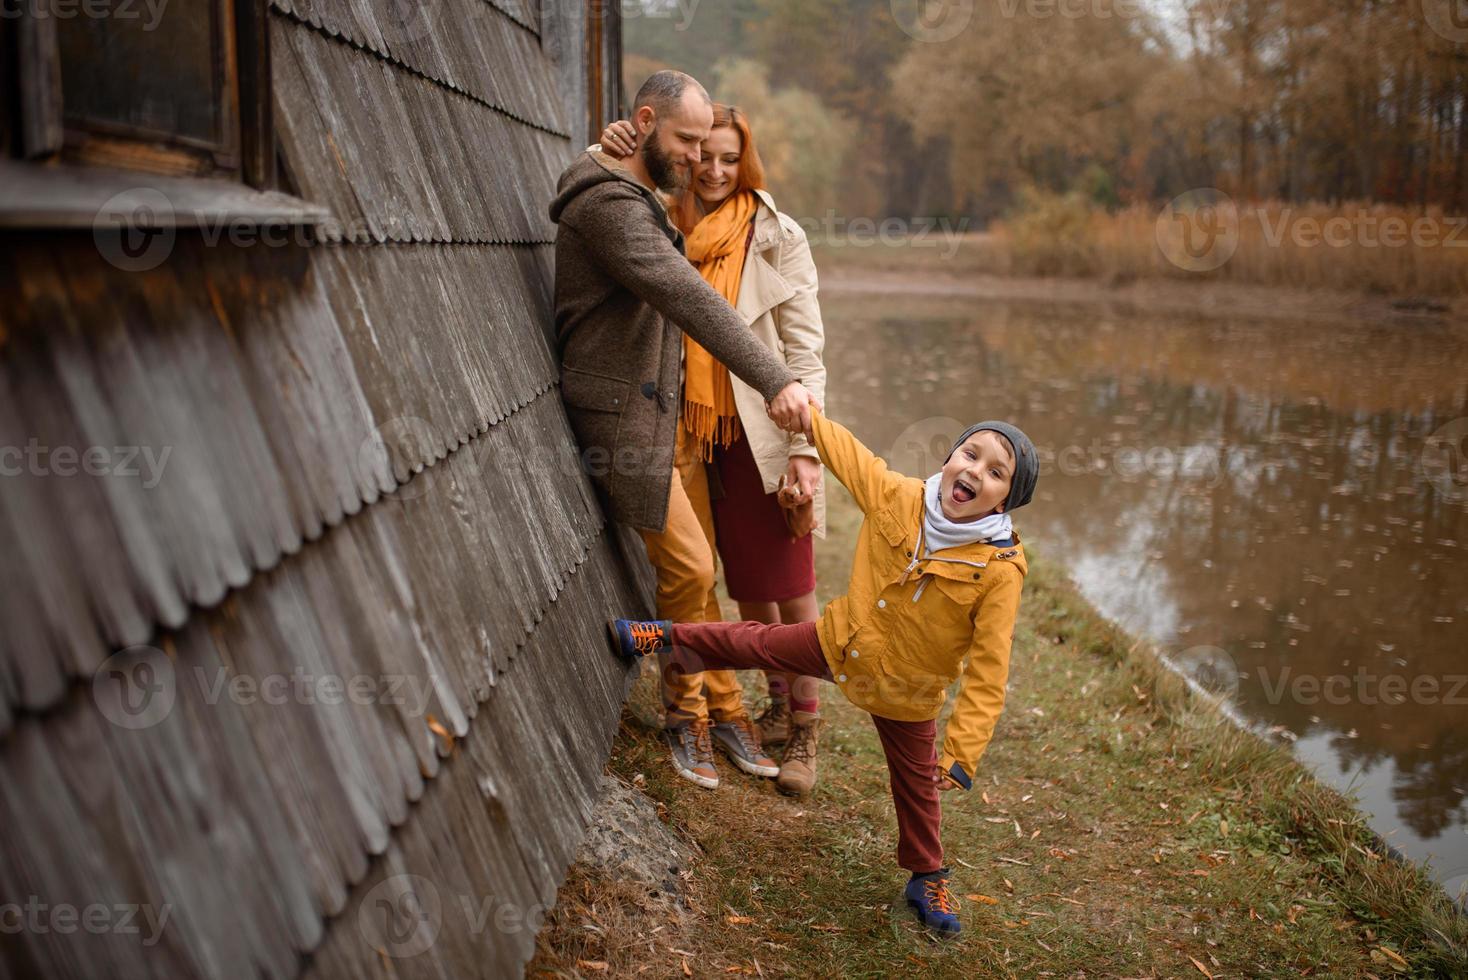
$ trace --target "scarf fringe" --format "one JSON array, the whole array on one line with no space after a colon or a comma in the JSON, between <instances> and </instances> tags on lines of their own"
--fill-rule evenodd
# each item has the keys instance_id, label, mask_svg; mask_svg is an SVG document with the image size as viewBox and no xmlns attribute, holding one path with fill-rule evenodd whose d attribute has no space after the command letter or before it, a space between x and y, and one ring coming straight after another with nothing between
<instances>
[{"instance_id":1,"label":"scarf fringe","mask_svg":"<svg viewBox=\"0 0 1468 980\"><path fill-rule=\"evenodd\" d=\"M738 415L727 416L718 414L712 406L685 400L683 407L683 423L685 430L697 440L699 456L705 462L713 462L715 445L725 449L740 437L742 428Z\"/></svg>"}]
</instances>

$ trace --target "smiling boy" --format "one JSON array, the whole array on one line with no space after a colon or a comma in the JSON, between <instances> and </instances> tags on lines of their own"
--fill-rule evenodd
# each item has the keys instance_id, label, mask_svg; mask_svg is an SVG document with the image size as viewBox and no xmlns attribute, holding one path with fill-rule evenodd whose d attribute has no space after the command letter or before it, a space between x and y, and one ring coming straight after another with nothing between
<instances>
[{"instance_id":1,"label":"smiling boy","mask_svg":"<svg viewBox=\"0 0 1468 980\"><path fill-rule=\"evenodd\" d=\"M628 658L666 652L684 670L759 668L832 679L853 704L870 712L886 756L899 833L898 862L912 873L904 897L926 926L944 936L961 931L940 841L940 791L969 787L1004 705L1012 635L1027 564L1009 515L1032 498L1039 471L1036 449L1022 431L1006 422L990 421L971 426L956 442L940 471L923 480L895 473L843 427L812 410L813 439L824 463L851 493L864 514L847 593L829 603L818 622L784 625L613 620L609 625L616 647ZM941 761L936 746L936 721L952 681L964 678L945 732Z\"/></svg>"}]
</instances>

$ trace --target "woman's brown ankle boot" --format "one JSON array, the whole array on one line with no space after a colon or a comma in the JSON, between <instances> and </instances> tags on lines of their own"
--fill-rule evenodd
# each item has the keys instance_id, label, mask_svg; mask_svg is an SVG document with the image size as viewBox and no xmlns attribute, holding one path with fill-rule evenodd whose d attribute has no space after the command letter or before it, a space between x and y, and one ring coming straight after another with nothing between
<instances>
[{"instance_id":1,"label":"woman's brown ankle boot","mask_svg":"<svg viewBox=\"0 0 1468 980\"><path fill-rule=\"evenodd\" d=\"M764 712L755 719L755 723L761 743L764 747L777 746L785 743L789 734L791 713L787 700L773 700Z\"/></svg>"},{"instance_id":2,"label":"woman's brown ankle boot","mask_svg":"<svg viewBox=\"0 0 1468 980\"><path fill-rule=\"evenodd\" d=\"M810 793L816 783L816 760L818 736L821 720L818 716L805 712L797 711L792 713L788 740L776 785L782 793L795 796L804 796Z\"/></svg>"}]
</instances>

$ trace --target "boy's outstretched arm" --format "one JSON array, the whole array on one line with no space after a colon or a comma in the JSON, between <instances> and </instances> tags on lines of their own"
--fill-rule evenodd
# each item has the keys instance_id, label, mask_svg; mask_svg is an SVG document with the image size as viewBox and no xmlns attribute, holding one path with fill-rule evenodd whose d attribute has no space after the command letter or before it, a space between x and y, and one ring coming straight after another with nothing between
<instances>
[{"instance_id":1,"label":"boy's outstretched arm","mask_svg":"<svg viewBox=\"0 0 1468 980\"><path fill-rule=\"evenodd\" d=\"M995 725L1004 707L1013 632L1018 611L1023 579L1014 569L1000 563L1008 572L984 595L975 618L975 632L965 667L961 687L946 729L940 768L965 789L969 789L979 761L991 740Z\"/></svg>"},{"instance_id":2,"label":"boy's outstretched arm","mask_svg":"<svg viewBox=\"0 0 1468 980\"><path fill-rule=\"evenodd\" d=\"M816 447L824 464L851 493L864 513L882 505L889 491L906 478L889 470L886 462L874 454L843 426L826 418L822 410L813 403L811 411L812 441Z\"/></svg>"}]
</instances>

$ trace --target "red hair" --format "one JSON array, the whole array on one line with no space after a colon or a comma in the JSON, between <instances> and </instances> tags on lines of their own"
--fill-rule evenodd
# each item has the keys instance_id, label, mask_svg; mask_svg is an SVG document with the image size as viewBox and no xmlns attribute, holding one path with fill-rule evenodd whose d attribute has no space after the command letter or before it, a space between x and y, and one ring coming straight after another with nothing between
<instances>
[{"instance_id":1,"label":"red hair","mask_svg":"<svg viewBox=\"0 0 1468 980\"><path fill-rule=\"evenodd\" d=\"M736 106L713 103L714 120L711 131L723 128L734 129L740 138L741 154L736 173L735 187L731 194L743 191L761 190L765 188L765 173L746 114ZM671 210L676 224L685 234L691 231L701 217L699 205L691 184L675 198Z\"/></svg>"}]
</instances>

